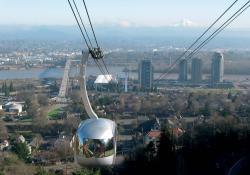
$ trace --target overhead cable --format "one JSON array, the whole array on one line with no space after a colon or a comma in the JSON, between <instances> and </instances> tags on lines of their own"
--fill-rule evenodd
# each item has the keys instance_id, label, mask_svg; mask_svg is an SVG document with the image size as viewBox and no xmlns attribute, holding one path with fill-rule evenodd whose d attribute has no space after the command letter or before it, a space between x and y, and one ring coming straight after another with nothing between
<instances>
[{"instance_id":1,"label":"overhead cable","mask_svg":"<svg viewBox=\"0 0 250 175\"><path fill-rule=\"evenodd\" d=\"M245 11L246 11L249 6L247 6L250 2L249 0L247 3L246 3L236 12L225 22L215 31L204 41L199 45L190 53L189 54L186 58L190 58L191 57L196 53L210 41L222 31L231 23L237 18ZM192 48L205 34L206 33L222 18L229 10L230 9L234 6L237 1L238 0L234 1L226 11L222 13L219 18L215 20L215 22L211 25L209 27L192 45L188 48ZM190 49L187 49L181 56L176 59L174 63L170 66L167 72L162 74L157 80L157 81L161 80L164 76L168 75L174 67L175 67L179 60L183 58Z\"/></svg>"},{"instance_id":2,"label":"overhead cable","mask_svg":"<svg viewBox=\"0 0 250 175\"><path fill-rule=\"evenodd\" d=\"M91 49L91 47L90 47L86 38L83 31L79 21L76 15L71 3L70 0L68 0L68 2L70 6L71 9L76 21L82 35L82 37L83 37L87 47L89 48L87 49Z\"/></svg>"},{"instance_id":3,"label":"overhead cable","mask_svg":"<svg viewBox=\"0 0 250 175\"><path fill-rule=\"evenodd\" d=\"M193 46L195 46L206 33L209 32L210 29L225 15L238 1L239 0L235 0L220 16L202 33L188 48L188 49L185 50L182 55L178 57L169 69L173 70L172 69L172 67L173 67L177 64L179 60L183 58ZM157 79L159 80L164 76L166 76L164 75L169 73L167 72L168 73L164 73Z\"/></svg>"},{"instance_id":4,"label":"overhead cable","mask_svg":"<svg viewBox=\"0 0 250 175\"><path fill-rule=\"evenodd\" d=\"M89 36L86 28L84 24L81 16L77 6L75 2L75 0L73 0L74 5L80 19L82 26L84 29L86 35L88 39L90 45L93 49L93 46Z\"/></svg>"},{"instance_id":5,"label":"overhead cable","mask_svg":"<svg viewBox=\"0 0 250 175\"><path fill-rule=\"evenodd\" d=\"M194 55L201 49L206 45L220 33L229 25L235 20L244 12L250 7L249 2L250 4L250 1L249 1L233 15L214 32L204 41L194 50L186 57L188 59L193 57L193 55Z\"/></svg>"}]
</instances>

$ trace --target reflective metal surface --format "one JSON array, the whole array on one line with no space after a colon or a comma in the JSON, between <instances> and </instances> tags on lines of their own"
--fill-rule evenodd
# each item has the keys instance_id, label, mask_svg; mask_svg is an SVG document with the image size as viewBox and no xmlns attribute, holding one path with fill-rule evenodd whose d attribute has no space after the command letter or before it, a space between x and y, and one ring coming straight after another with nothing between
<instances>
[{"instance_id":1,"label":"reflective metal surface","mask_svg":"<svg viewBox=\"0 0 250 175\"><path fill-rule=\"evenodd\" d=\"M115 133L115 124L113 121L106 119L101 118L97 119L89 119L82 122L80 124L76 134L79 138L83 138L100 139L109 139L114 137Z\"/></svg>"},{"instance_id":2,"label":"reflective metal surface","mask_svg":"<svg viewBox=\"0 0 250 175\"><path fill-rule=\"evenodd\" d=\"M84 157L89 158L94 157L99 158L108 157L114 154L114 138L108 139L89 139L85 138L87 139L83 139L83 143L79 145L79 149L77 151L81 152L82 153Z\"/></svg>"},{"instance_id":3,"label":"reflective metal surface","mask_svg":"<svg viewBox=\"0 0 250 175\"><path fill-rule=\"evenodd\" d=\"M75 160L79 165L84 166L102 166L113 165L116 155L116 127L114 122L110 120L101 118L99 119L89 119L82 122L81 123L77 131L77 132L72 141L75 155Z\"/></svg>"}]
</instances>

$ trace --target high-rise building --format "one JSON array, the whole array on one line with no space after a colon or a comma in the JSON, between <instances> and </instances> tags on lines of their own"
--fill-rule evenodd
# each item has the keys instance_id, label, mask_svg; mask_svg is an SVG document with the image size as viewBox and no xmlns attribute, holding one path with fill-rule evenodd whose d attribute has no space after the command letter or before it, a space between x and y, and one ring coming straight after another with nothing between
<instances>
[{"instance_id":1,"label":"high-rise building","mask_svg":"<svg viewBox=\"0 0 250 175\"><path fill-rule=\"evenodd\" d=\"M179 81L184 82L188 80L188 61L186 59L182 59L179 64Z\"/></svg>"},{"instance_id":2,"label":"high-rise building","mask_svg":"<svg viewBox=\"0 0 250 175\"><path fill-rule=\"evenodd\" d=\"M139 74L138 76L141 90L142 89L148 90L152 89L153 77L153 67L151 61L152 60L142 60L139 65Z\"/></svg>"},{"instance_id":3,"label":"high-rise building","mask_svg":"<svg viewBox=\"0 0 250 175\"><path fill-rule=\"evenodd\" d=\"M194 58L193 60L192 58L192 64L191 79L192 83L201 83L202 79L202 60L198 58Z\"/></svg>"},{"instance_id":4,"label":"high-rise building","mask_svg":"<svg viewBox=\"0 0 250 175\"><path fill-rule=\"evenodd\" d=\"M212 59L211 72L211 80L212 84L214 84L218 83L223 82L224 70L224 58L222 53L218 52L217 52L215 53L214 54Z\"/></svg>"}]
</instances>

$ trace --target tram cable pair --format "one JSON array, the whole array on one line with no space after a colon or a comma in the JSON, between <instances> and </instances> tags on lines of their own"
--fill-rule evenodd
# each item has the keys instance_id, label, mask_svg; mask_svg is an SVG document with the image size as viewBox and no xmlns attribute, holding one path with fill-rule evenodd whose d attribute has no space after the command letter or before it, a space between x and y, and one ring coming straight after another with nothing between
<instances>
[{"instance_id":1,"label":"tram cable pair","mask_svg":"<svg viewBox=\"0 0 250 175\"><path fill-rule=\"evenodd\" d=\"M196 54L205 46L219 34L234 21L250 7L250 1L248 1L231 16L210 35L199 44L197 45L198 42L217 24L222 18L226 14L235 6L238 1L239 0L235 0L216 20L194 41L176 60L170 66L166 72L161 74L156 80L156 84L170 73L175 67L179 62L182 58L183 59L189 60L190 59ZM193 49L191 49L195 46L197 46Z\"/></svg>"},{"instance_id":2,"label":"tram cable pair","mask_svg":"<svg viewBox=\"0 0 250 175\"><path fill-rule=\"evenodd\" d=\"M88 49L89 53L94 60L95 63L102 74L105 75L107 74L110 75L110 73L108 69L106 64L103 59L104 58L104 54L99 45L94 29L90 16L85 0L82 0L82 1L86 15L87 15L89 25L91 29L91 32L93 36L94 41L95 45L91 40L91 38L88 31L86 26L83 21L83 19L80 12L77 3L74 1L76 0L68 0L68 3L70 7L76 21L79 29L80 29L81 34ZM103 63L104 69L102 66ZM98 61L101 60L101 62ZM107 78L106 75L105 78Z\"/></svg>"}]
</instances>

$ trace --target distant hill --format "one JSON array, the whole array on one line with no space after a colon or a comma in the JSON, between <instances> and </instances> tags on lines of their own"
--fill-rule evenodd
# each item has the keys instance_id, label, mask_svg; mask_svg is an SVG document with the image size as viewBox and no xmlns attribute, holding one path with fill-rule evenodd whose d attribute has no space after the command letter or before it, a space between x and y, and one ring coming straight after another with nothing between
<instances>
[{"instance_id":1,"label":"distant hill","mask_svg":"<svg viewBox=\"0 0 250 175\"><path fill-rule=\"evenodd\" d=\"M96 26L95 29L100 42L106 45L110 45L120 47L141 47L150 45L153 46L166 46L181 47L185 47L201 34L204 30L203 28L195 27L171 26L173 27L131 27L109 26ZM8 26L2 25L0 28L0 40L74 40L81 39L81 35L76 26ZM250 44L250 30L244 29L232 29L225 31L210 44L208 48L249 48Z\"/></svg>"}]
</instances>

